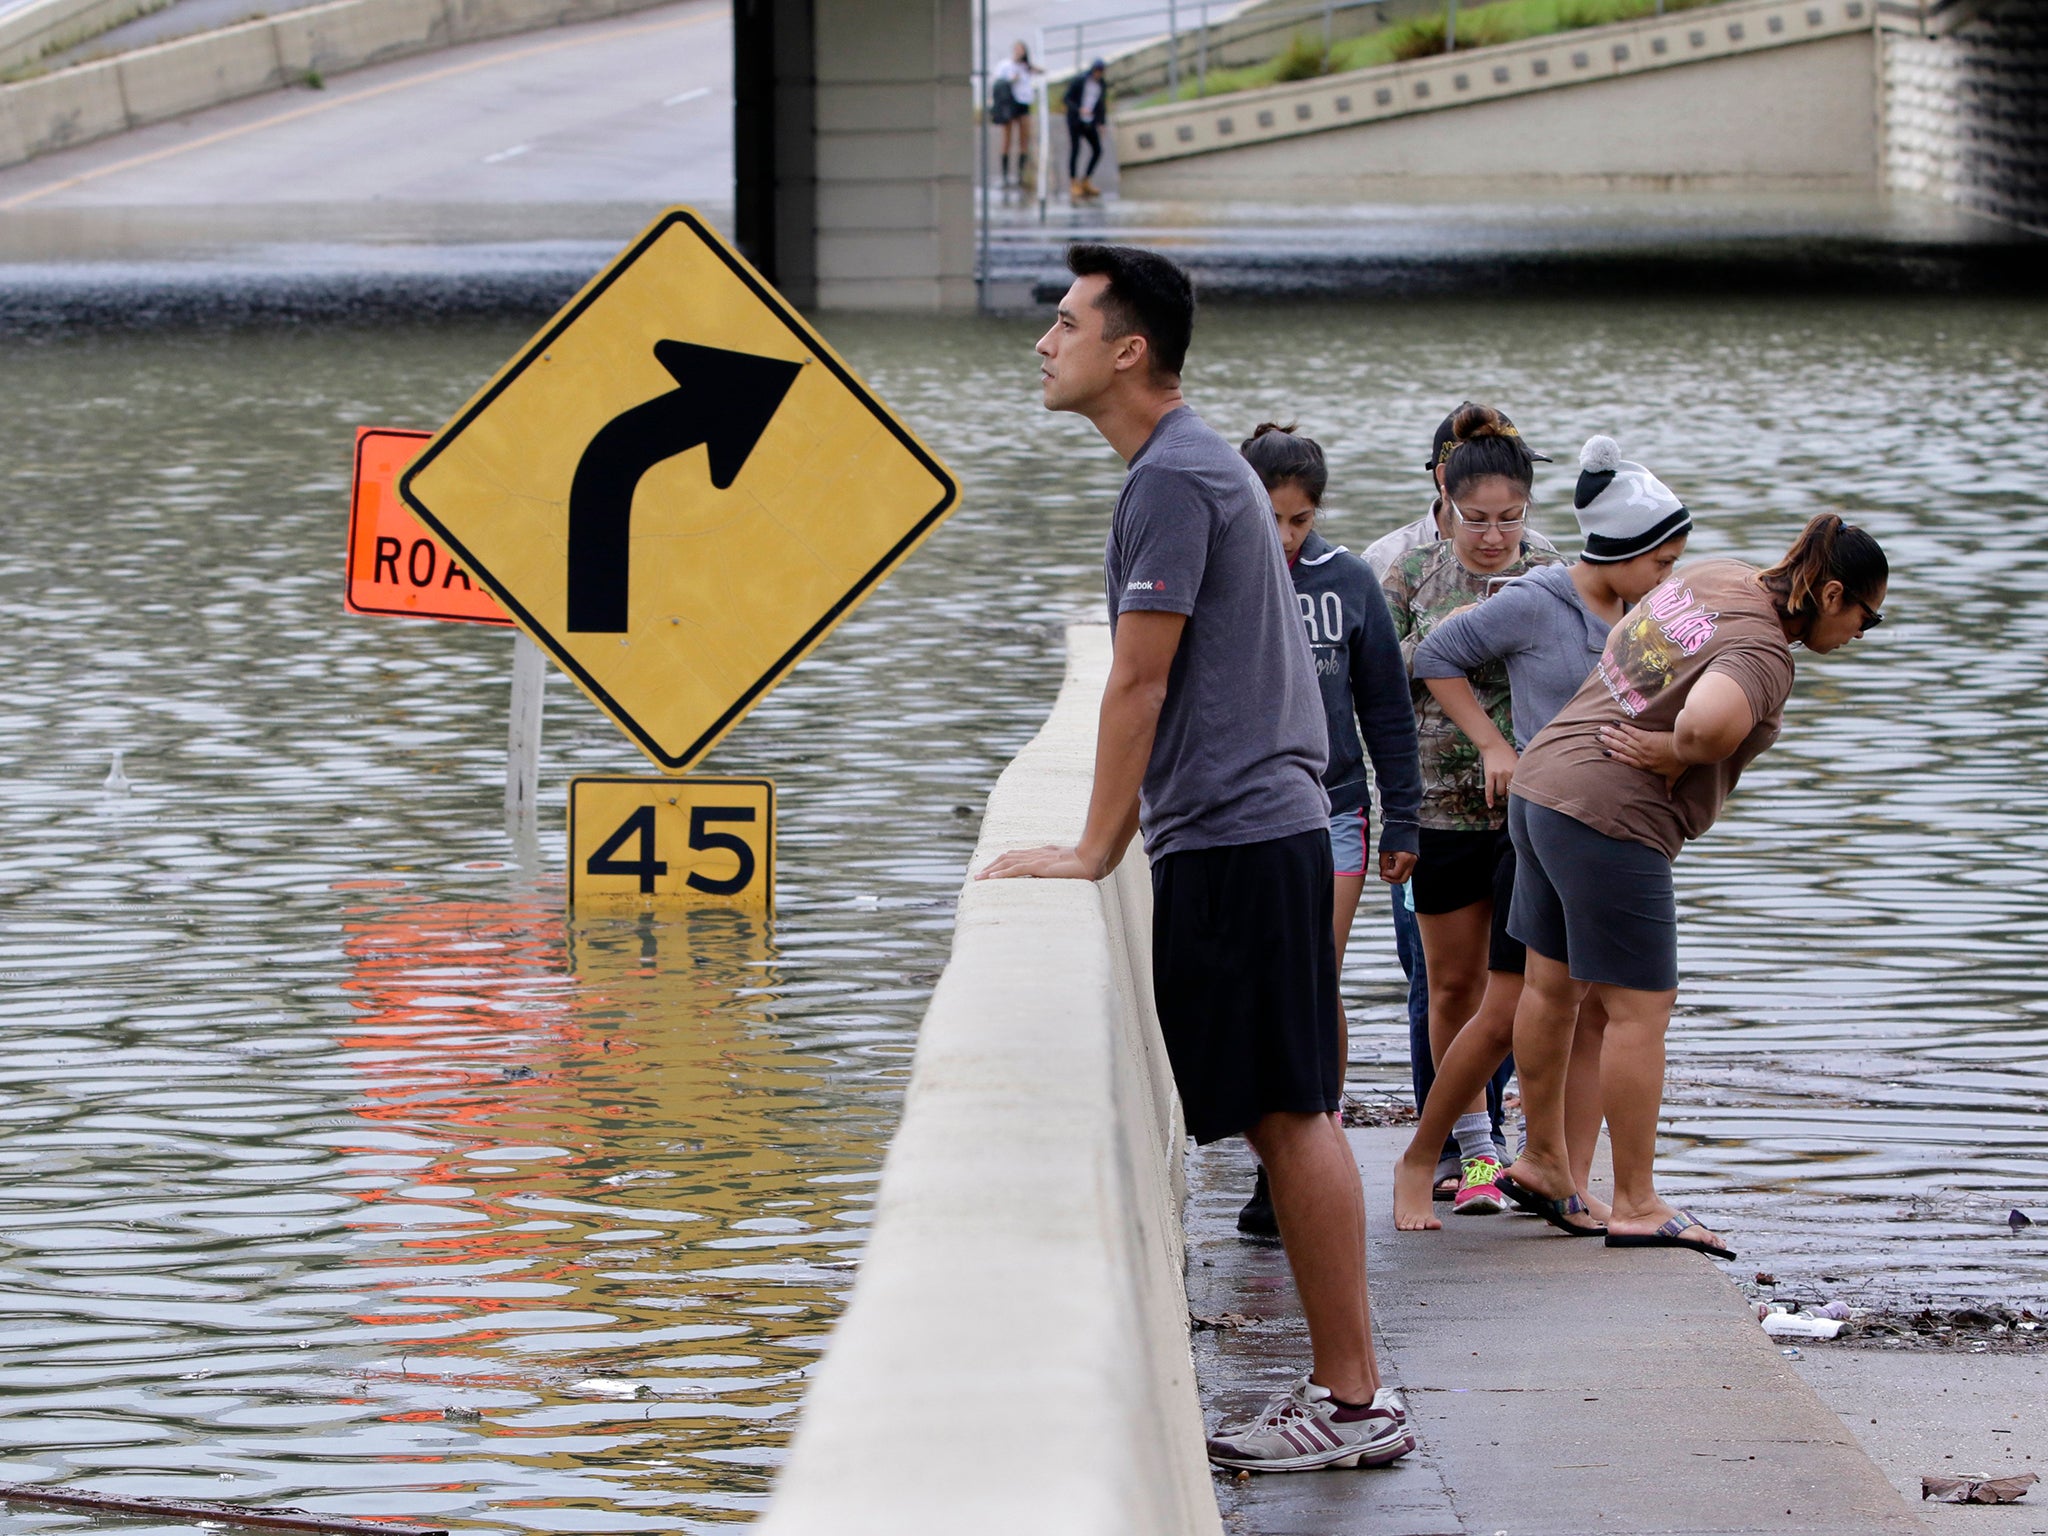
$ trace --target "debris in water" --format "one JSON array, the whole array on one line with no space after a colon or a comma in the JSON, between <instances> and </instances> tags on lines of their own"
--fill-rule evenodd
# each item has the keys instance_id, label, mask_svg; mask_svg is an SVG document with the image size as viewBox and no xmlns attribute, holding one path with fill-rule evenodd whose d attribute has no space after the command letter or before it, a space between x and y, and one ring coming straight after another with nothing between
<instances>
[{"instance_id":1,"label":"debris in water","mask_svg":"<svg viewBox=\"0 0 2048 1536\"><path fill-rule=\"evenodd\" d=\"M1249 1326L1258 1320L1244 1314L1233 1312L1227 1312L1211 1316L1191 1312L1189 1316L1191 1327L1197 1331L1222 1331Z\"/></svg>"},{"instance_id":2,"label":"debris in water","mask_svg":"<svg viewBox=\"0 0 2048 1536\"><path fill-rule=\"evenodd\" d=\"M125 794L131 791L131 782L123 772L123 749L115 749L113 753L112 769L103 781L103 788L108 792L114 794Z\"/></svg>"},{"instance_id":3,"label":"debris in water","mask_svg":"<svg viewBox=\"0 0 2048 1536\"><path fill-rule=\"evenodd\" d=\"M1764 1286L1774 1286L1778 1283L1775 1275L1760 1270L1755 1273L1755 1283Z\"/></svg>"},{"instance_id":4,"label":"debris in water","mask_svg":"<svg viewBox=\"0 0 2048 1536\"><path fill-rule=\"evenodd\" d=\"M2033 1220L2025 1213L2017 1208L2012 1208L2009 1213L2007 1220L2010 1229L2016 1233L2023 1228L2034 1225ZM117 755L117 772L118 770L118 753Z\"/></svg>"},{"instance_id":5,"label":"debris in water","mask_svg":"<svg viewBox=\"0 0 2048 1536\"><path fill-rule=\"evenodd\" d=\"M1341 1119L1347 1128L1383 1128L1413 1123L1418 1117L1413 1105L1405 1099L1386 1096L1362 1099L1346 1094L1341 1102Z\"/></svg>"},{"instance_id":6,"label":"debris in water","mask_svg":"<svg viewBox=\"0 0 2048 1536\"><path fill-rule=\"evenodd\" d=\"M320 1516L289 1506L271 1509L247 1508L208 1502L98 1493L75 1488L0 1482L0 1501L28 1503L53 1507L148 1515L184 1520L308 1532L338 1533L342 1536L448 1536L445 1528L412 1524Z\"/></svg>"},{"instance_id":7,"label":"debris in water","mask_svg":"<svg viewBox=\"0 0 2048 1536\"><path fill-rule=\"evenodd\" d=\"M593 1377L571 1384L567 1390L579 1394L625 1400L636 1400L652 1396L652 1389L647 1383L625 1378Z\"/></svg>"},{"instance_id":8,"label":"debris in water","mask_svg":"<svg viewBox=\"0 0 2048 1536\"><path fill-rule=\"evenodd\" d=\"M443 1410L442 1416L445 1421L459 1423L481 1423L483 1418L481 1410L457 1407L450 1407Z\"/></svg>"},{"instance_id":9,"label":"debris in water","mask_svg":"<svg viewBox=\"0 0 2048 1536\"><path fill-rule=\"evenodd\" d=\"M1993 1478L1975 1477L1922 1476L1922 1499L1950 1503L2002 1504L2018 1501L2038 1480L2037 1474L2026 1473L2013 1476Z\"/></svg>"}]
</instances>

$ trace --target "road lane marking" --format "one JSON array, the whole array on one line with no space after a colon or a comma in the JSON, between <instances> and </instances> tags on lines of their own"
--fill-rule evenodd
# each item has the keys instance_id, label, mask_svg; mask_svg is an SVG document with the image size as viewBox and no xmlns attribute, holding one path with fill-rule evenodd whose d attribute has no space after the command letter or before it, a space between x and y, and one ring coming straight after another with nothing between
<instances>
[{"instance_id":1,"label":"road lane marking","mask_svg":"<svg viewBox=\"0 0 2048 1536\"><path fill-rule=\"evenodd\" d=\"M712 87L701 87L666 98L661 104L665 107L682 104L703 98L711 94Z\"/></svg>"},{"instance_id":2,"label":"road lane marking","mask_svg":"<svg viewBox=\"0 0 2048 1536\"><path fill-rule=\"evenodd\" d=\"M520 144L481 158L483 164L496 164L512 159L527 153L535 146L531 144Z\"/></svg>"},{"instance_id":3,"label":"road lane marking","mask_svg":"<svg viewBox=\"0 0 2048 1536\"><path fill-rule=\"evenodd\" d=\"M714 11L690 17L587 37L567 38L445 67L287 111L177 145L133 156L0 200L0 211L12 210L36 200L120 172L153 165L182 154L232 140L266 128L278 126L407 89L476 72L492 67L592 44L685 29L726 18L723 11Z\"/></svg>"}]
</instances>

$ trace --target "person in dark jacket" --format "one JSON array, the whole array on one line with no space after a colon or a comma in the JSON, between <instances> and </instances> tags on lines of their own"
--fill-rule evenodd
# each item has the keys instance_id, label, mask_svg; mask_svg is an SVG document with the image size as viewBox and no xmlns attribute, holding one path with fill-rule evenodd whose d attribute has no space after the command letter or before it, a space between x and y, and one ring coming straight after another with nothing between
<instances>
[{"instance_id":1,"label":"person in dark jacket","mask_svg":"<svg viewBox=\"0 0 2048 1536\"><path fill-rule=\"evenodd\" d=\"M1331 835L1335 874L1333 930L1340 965L1367 878L1368 810L1377 778L1382 812L1378 875L1396 887L1411 875L1419 840L1421 785L1416 724L1400 645L1378 578L1363 560L1324 538L1314 527L1327 482L1327 467L1319 445L1288 427L1265 422L1240 449L1266 487L1316 665L1329 736L1329 762L1323 781L1331 801ZM1252 1199L1240 1214L1239 1229L1252 1236L1276 1236L1262 1170Z\"/></svg>"},{"instance_id":2,"label":"person in dark jacket","mask_svg":"<svg viewBox=\"0 0 2048 1536\"><path fill-rule=\"evenodd\" d=\"M1101 128L1107 121L1106 61L1097 59L1084 74L1076 74L1068 83L1063 100L1069 139L1070 200L1076 203L1102 195L1091 179L1102 155ZM1080 152L1084 142L1090 151L1085 171L1080 168Z\"/></svg>"}]
</instances>

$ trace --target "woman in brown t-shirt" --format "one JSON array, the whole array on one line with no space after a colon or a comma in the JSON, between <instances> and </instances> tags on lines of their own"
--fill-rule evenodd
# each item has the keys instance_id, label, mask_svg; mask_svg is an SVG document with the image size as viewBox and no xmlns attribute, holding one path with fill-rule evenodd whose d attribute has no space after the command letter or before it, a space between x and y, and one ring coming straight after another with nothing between
<instances>
[{"instance_id":1,"label":"woman in brown t-shirt","mask_svg":"<svg viewBox=\"0 0 2048 1536\"><path fill-rule=\"evenodd\" d=\"M1881 623L1889 566L1875 539L1831 513L1814 517L1780 563L1762 572L1734 560L1703 561L1683 567L1623 618L1590 679L1521 756L1510 790L1510 826L1518 861L1509 931L1528 947L1527 973L1513 1038L1527 1119L1527 1144L1500 1184L1518 1203L1571 1232L1595 1227L1569 1172L1564 1135L1564 1084L1577 1010L1589 987L1596 988L1610 1018L1601 1062L1603 1097L1616 1177L1607 1246L1688 1247L1730 1260L1736 1255L1697 1221L1657 1196L1652 1167L1664 1077L1664 1040L1676 991L1676 916L1670 864L1684 844L1710 827L1744 767L1776 740L1793 678L1792 642L1819 654L1838 649Z\"/></svg>"}]
</instances>

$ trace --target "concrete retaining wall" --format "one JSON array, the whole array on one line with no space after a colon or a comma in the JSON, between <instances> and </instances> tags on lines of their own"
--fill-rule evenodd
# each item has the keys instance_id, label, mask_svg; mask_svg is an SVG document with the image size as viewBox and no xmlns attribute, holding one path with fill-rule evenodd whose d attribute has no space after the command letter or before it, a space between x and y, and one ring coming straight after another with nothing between
<instances>
[{"instance_id":1,"label":"concrete retaining wall","mask_svg":"<svg viewBox=\"0 0 2048 1536\"><path fill-rule=\"evenodd\" d=\"M968 882L961 896L953 952L922 1027L903 1118L884 1169L874 1227L853 1298L824 1355L762 1529L769 1536L1220 1536L1189 1353L1179 1217L1181 1125L1150 1001L1148 870L1135 848L1108 882ZM1006 848L1072 840L1080 831L1091 781L1096 717L1110 649L1105 627L1070 629L1068 676L1050 720L1001 778L988 806L975 868Z\"/></svg>"},{"instance_id":2,"label":"concrete retaining wall","mask_svg":"<svg viewBox=\"0 0 2048 1536\"><path fill-rule=\"evenodd\" d=\"M2048 19L2037 4L2009 4L1942 37L1884 34L1885 178L1891 190L1929 197L2048 233Z\"/></svg>"},{"instance_id":3,"label":"concrete retaining wall","mask_svg":"<svg viewBox=\"0 0 2048 1536\"><path fill-rule=\"evenodd\" d=\"M313 71L324 77L435 48L618 15L659 5L667 0L333 0L327 4L183 38L0 88L0 166L306 80Z\"/></svg>"},{"instance_id":4,"label":"concrete retaining wall","mask_svg":"<svg viewBox=\"0 0 2048 1536\"><path fill-rule=\"evenodd\" d=\"M1572 189L1872 190L1879 182L1874 35L1867 30L1824 40L1488 101L1144 164L1142 153L1126 153L1122 172L1125 195L1146 198L1300 195L1321 197L1385 195L1406 185ZM1247 127L1268 91L1230 104ZM1145 129L1135 114L1119 125L1119 147ZM1342 76L1312 83L1324 95L1339 90Z\"/></svg>"}]
</instances>

